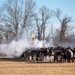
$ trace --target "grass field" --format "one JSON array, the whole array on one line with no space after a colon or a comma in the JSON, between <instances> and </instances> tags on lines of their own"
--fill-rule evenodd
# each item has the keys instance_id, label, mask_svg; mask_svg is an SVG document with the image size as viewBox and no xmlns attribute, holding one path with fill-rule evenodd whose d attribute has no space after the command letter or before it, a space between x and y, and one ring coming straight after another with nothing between
<instances>
[{"instance_id":1,"label":"grass field","mask_svg":"<svg viewBox=\"0 0 75 75\"><path fill-rule=\"evenodd\" d=\"M22 61L9 60L5 58L6 59L1 60L3 59L0 59L0 75L75 75L75 63L29 63Z\"/></svg>"}]
</instances>

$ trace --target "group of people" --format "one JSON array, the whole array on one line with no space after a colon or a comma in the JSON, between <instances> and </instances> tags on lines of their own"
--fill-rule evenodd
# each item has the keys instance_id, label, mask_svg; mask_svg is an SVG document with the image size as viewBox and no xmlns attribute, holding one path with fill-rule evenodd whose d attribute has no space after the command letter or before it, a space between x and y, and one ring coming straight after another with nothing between
<instances>
[{"instance_id":1,"label":"group of people","mask_svg":"<svg viewBox=\"0 0 75 75\"><path fill-rule=\"evenodd\" d=\"M20 56L23 58L27 61L36 61L39 62L37 61L51 62L74 62L74 60L75 48L73 49L72 49L69 47L65 48L60 46L56 47L44 48L36 48L28 49Z\"/></svg>"}]
</instances>

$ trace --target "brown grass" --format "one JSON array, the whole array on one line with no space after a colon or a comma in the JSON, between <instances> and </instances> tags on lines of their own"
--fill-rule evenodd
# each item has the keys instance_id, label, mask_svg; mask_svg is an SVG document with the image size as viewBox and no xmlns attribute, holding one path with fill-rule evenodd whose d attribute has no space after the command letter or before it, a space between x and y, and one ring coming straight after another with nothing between
<instances>
[{"instance_id":1,"label":"brown grass","mask_svg":"<svg viewBox=\"0 0 75 75\"><path fill-rule=\"evenodd\" d=\"M27 63L23 61L24 62L14 61L5 61L7 60L3 61L0 60L0 75L75 75L75 63Z\"/></svg>"}]
</instances>

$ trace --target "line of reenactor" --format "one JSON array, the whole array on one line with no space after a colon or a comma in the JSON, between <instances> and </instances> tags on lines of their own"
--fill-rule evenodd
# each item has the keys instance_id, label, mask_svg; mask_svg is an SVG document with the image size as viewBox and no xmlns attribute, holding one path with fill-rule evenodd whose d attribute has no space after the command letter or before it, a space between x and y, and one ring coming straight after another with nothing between
<instances>
[{"instance_id":1,"label":"line of reenactor","mask_svg":"<svg viewBox=\"0 0 75 75\"><path fill-rule=\"evenodd\" d=\"M21 56L21 58L25 59L27 61L32 62L30 61L36 62L40 61L41 62L74 62L75 48L72 50L70 47L66 48L59 46L57 47L43 48L35 48L27 49Z\"/></svg>"}]
</instances>

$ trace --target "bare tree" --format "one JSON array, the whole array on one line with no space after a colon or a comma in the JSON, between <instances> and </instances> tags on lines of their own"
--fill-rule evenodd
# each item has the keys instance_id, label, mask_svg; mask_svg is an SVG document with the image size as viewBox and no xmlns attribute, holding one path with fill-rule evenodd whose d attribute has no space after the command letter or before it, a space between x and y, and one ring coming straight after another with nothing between
<instances>
[{"instance_id":1,"label":"bare tree","mask_svg":"<svg viewBox=\"0 0 75 75\"><path fill-rule=\"evenodd\" d=\"M46 25L50 19L53 15L53 10L49 10L47 7L43 6L39 9L39 11L41 16L42 22L42 29L43 41L45 38L45 33Z\"/></svg>"},{"instance_id":2,"label":"bare tree","mask_svg":"<svg viewBox=\"0 0 75 75\"><path fill-rule=\"evenodd\" d=\"M42 27L39 22L40 20L37 16L36 14L35 19L37 29L38 37L37 35L39 41L40 40L42 39Z\"/></svg>"},{"instance_id":3,"label":"bare tree","mask_svg":"<svg viewBox=\"0 0 75 75\"><path fill-rule=\"evenodd\" d=\"M46 27L50 20L50 19L53 15L53 11L48 9L47 7L43 6L39 9L39 14L40 16L36 18L34 19L36 19L36 23L38 30L38 38L39 36L38 40L39 38L43 40L45 39L45 31ZM39 26L39 24L40 24L40 25Z\"/></svg>"},{"instance_id":4,"label":"bare tree","mask_svg":"<svg viewBox=\"0 0 75 75\"><path fill-rule=\"evenodd\" d=\"M9 28L9 26L13 29L13 33L12 31L14 37L16 37L18 34L19 28L21 31L21 36L22 34L27 27L30 26L32 25L30 25L32 21L31 22L33 15L34 17L34 12L33 14L36 3L32 0L7 0L7 1L4 5L6 11L5 12L6 16L5 14L5 19L6 23L5 21L6 25L8 25Z\"/></svg>"},{"instance_id":5,"label":"bare tree","mask_svg":"<svg viewBox=\"0 0 75 75\"><path fill-rule=\"evenodd\" d=\"M0 43L2 43L4 35L4 33L3 24L2 24L4 21L4 11L3 7L0 7Z\"/></svg>"},{"instance_id":6,"label":"bare tree","mask_svg":"<svg viewBox=\"0 0 75 75\"><path fill-rule=\"evenodd\" d=\"M29 20L34 16L34 12L36 3L32 0L26 0L25 5L24 11L24 15L22 16L24 16L23 23L23 28Z\"/></svg>"},{"instance_id":7,"label":"bare tree","mask_svg":"<svg viewBox=\"0 0 75 75\"><path fill-rule=\"evenodd\" d=\"M0 23L4 22L4 11L3 7L0 7Z\"/></svg>"},{"instance_id":8,"label":"bare tree","mask_svg":"<svg viewBox=\"0 0 75 75\"><path fill-rule=\"evenodd\" d=\"M64 41L66 33L66 32L68 29L68 23L71 23L72 22L72 18L68 16L63 16L65 17L61 18L62 11L59 9L57 9L55 13L55 15L58 19L59 20L61 25L60 36L60 41Z\"/></svg>"},{"instance_id":9,"label":"bare tree","mask_svg":"<svg viewBox=\"0 0 75 75\"><path fill-rule=\"evenodd\" d=\"M6 16L5 14L5 25L12 28L9 29L14 29L13 34L14 38L15 37L19 34L18 33L19 26L21 22L21 11L20 13L21 7L20 9L18 0L6 0L8 1L4 4L5 12Z\"/></svg>"}]
</instances>

